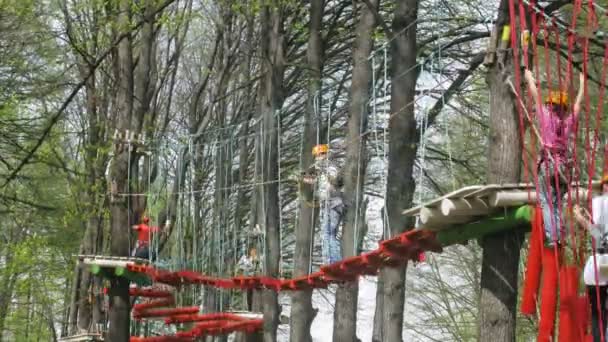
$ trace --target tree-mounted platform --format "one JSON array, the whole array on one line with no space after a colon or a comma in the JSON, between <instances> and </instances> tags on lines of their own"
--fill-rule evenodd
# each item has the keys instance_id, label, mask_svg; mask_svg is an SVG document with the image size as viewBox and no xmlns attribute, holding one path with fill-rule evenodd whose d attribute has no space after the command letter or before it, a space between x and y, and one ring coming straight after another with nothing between
<instances>
[{"instance_id":1,"label":"tree-mounted platform","mask_svg":"<svg viewBox=\"0 0 608 342\"><path fill-rule=\"evenodd\" d=\"M138 273L129 271L126 265L148 265L150 264L149 260L140 258L96 255L78 255L79 262L89 267L91 273L95 275L104 277L110 279L116 277L122 277L126 278L140 286L145 286L151 284L150 278Z\"/></svg>"},{"instance_id":2,"label":"tree-mounted platform","mask_svg":"<svg viewBox=\"0 0 608 342\"><path fill-rule=\"evenodd\" d=\"M74 335L66 337L62 337L58 339L58 342L103 342L104 340L102 334L98 333L84 333L82 334Z\"/></svg>"},{"instance_id":3,"label":"tree-mounted platform","mask_svg":"<svg viewBox=\"0 0 608 342\"><path fill-rule=\"evenodd\" d=\"M442 231L448 229L457 228L463 225L480 221L483 217L504 217L505 210L512 209L536 203L536 189L534 184L526 183L519 184L497 184L468 186L452 192L421 205L406 210L402 213L407 216L419 216L419 229L426 229L434 231ZM575 200L585 201L588 195L588 183L572 184L570 193L564 194L564 198L570 197ZM591 185L592 191L596 192L600 190L601 186L599 181L594 181Z\"/></svg>"}]
</instances>

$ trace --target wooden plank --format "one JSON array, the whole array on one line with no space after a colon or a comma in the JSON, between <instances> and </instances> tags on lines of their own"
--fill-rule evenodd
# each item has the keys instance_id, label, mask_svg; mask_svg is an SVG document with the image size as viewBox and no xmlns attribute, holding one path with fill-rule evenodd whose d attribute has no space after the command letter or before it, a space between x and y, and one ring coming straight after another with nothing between
<instances>
[{"instance_id":1,"label":"wooden plank","mask_svg":"<svg viewBox=\"0 0 608 342\"><path fill-rule=\"evenodd\" d=\"M254 312L244 311L229 311L226 313L234 314L240 316L244 318L251 319L263 319L263 313Z\"/></svg>"},{"instance_id":2,"label":"wooden plank","mask_svg":"<svg viewBox=\"0 0 608 342\"><path fill-rule=\"evenodd\" d=\"M128 261L133 263L144 264L148 264L150 263L148 259L144 259L135 257L127 256L120 256L98 255L76 255L77 258L82 261L83 260L87 259L98 260L96 259L103 260Z\"/></svg>"},{"instance_id":3,"label":"wooden plank","mask_svg":"<svg viewBox=\"0 0 608 342\"><path fill-rule=\"evenodd\" d=\"M433 208L439 206L441 202L444 198L449 198L461 196L461 194L465 194L473 191L483 186L479 185L473 185L475 186L470 186L462 188L447 194L428 202L424 203L420 205L403 211L402 214L406 216L414 216L418 215L420 210L425 207Z\"/></svg>"},{"instance_id":4,"label":"wooden plank","mask_svg":"<svg viewBox=\"0 0 608 342\"><path fill-rule=\"evenodd\" d=\"M536 191L534 183L507 183L503 184L497 184L479 185L467 186L422 204L403 211L402 214L406 216L418 216L423 208L433 208L439 206L441 202L445 199L463 198L465 199L473 197L490 197L494 193L498 191L514 190L529 191ZM601 182L598 180L592 182L592 188L595 192L601 190ZM587 188L587 182L578 182L571 185L573 187L578 187Z\"/></svg>"},{"instance_id":5,"label":"wooden plank","mask_svg":"<svg viewBox=\"0 0 608 342\"><path fill-rule=\"evenodd\" d=\"M81 334L75 335L59 338L58 342L103 342L104 340L101 334L97 333L87 333L85 334Z\"/></svg>"}]
</instances>

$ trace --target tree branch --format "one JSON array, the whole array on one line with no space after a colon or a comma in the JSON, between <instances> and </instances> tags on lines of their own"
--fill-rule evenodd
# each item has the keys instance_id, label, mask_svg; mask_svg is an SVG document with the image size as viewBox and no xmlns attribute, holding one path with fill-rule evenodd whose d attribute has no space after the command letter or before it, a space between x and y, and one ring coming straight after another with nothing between
<instances>
[{"instance_id":1,"label":"tree branch","mask_svg":"<svg viewBox=\"0 0 608 342\"><path fill-rule=\"evenodd\" d=\"M438 100L430 110L428 114L428 126L431 127L444 107L458 91L463 84L470 75L480 66L484 59L485 53L480 53L474 57L471 61L469 68L460 72L460 73L443 94L440 100ZM421 134L420 130L418 134Z\"/></svg>"},{"instance_id":2,"label":"tree branch","mask_svg":"<svg viewBox=\"0 0 608 342\"><path fill-rule=\"evenodd\" d=\"M115 47L132 33L141 27L149 18L147 17L141 20L128 31L121 34L100 57L91 64L88 73L85 78L78 83L54 115L52 115L47 126L42 133L32 148L27 154L19 163L9 175L0 188L6 187L17 175L30 160L37 151L42 145L50 133L52 129L59 120L66 109L83 87L93 75L95 71L101 64L111 53ZM152 18L162 11L176 0L167 0L149 16Z\"/></svg>"}]
</instances>

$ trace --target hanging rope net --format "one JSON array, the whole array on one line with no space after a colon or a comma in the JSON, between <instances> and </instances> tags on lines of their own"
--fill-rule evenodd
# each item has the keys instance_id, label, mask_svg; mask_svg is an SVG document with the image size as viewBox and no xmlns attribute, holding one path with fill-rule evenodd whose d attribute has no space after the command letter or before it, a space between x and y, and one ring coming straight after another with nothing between
<instances>
[{"instance_id":1,"label":"hanging rope net","mask_svg":"<svg viewBox=\"0 0 608 342\"><path fill-rule=\"evenodd\" d=\"M538 341L549 341L557 338L561 341L585 341L593 335L605 342L605 317L602 311L606 303L600 303L600 287L587 285L587 292L579 286L583 268L589 260L593 260L595 284L598 284L600 266L595 257L599 242L588 235L588 224L581 223L580 212L586 213L586 220L593 221L592 190L592 179L602 168L597 165L600 138L601 116L603 109L606 69L608 62L608 43L596 38L599 23L595 12L600 8L592 1L575 0L568 9L571 16L569 20L561 19L554 15L550 6L544 7L535 1L521 1L509 0L509 21L498 27L498 34L502 33L503 48L509 48L513 55L508 54L498 63L512 63L514 75L506 81L514 92L524 153L524 176L526 181L534 183L536 190L528 195L538 202L534 215L520 311L524 314L539 317ZM590 314L594 310L598 315L594 334L591 329ZM592 286L598 295L588 297Z\"/></svg>"}]
</instances>

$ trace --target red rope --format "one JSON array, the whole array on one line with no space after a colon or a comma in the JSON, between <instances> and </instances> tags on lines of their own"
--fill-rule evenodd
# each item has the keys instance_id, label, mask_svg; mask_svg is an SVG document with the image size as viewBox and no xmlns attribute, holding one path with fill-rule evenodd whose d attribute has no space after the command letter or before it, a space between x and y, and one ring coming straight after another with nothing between
<instances>
[{"instance_id":1,"label":"red rope","mask_svg":"<svg viewBox=\"0 0 608 342\"><path fill-rule=\"evenodd\" d=\"M538 341L540 342L551 341L553 336L556 312L557 300L558 270L558 261L552 248L544 248L542 261L543 265L543 285L541 295L541 304L539 328Z\"/></svg>"},{"instance_id":2,"label":"red rope","mask_svg":"<svg viewBox=\"0 0 608 342\"><path fill-rule=\"evenodd\" d=\"M526 265L523 292L520 310L524 315L533 315L536 313L537 303L537 296L540 284L540 278L542 270L542 262L543 238L544 236L542 222L542 209L537 205L534 212L532 223L532 230L529 244L530 246Z\"/></svg>"},{"instance_id":3,"label":"red rope","mask_svg":"<svg viewBox=\"0 0 608 342\"><path fill-rule=\"evenodd\" d=\"M426 230L410 230L391 239L382 241L377 250L342 260L334 264L321 266L321 271L303 277L292 279L280 279L268 277L236 277L227 279L210 277L197 272L187 270L174 272L160 270L151 266L128 264L127 269L133 272L145 273L155 281L176 286L184 284L199 284L228 289L241 289L264 288L271 289L275 291L294 290L301 290L313 288L324 288L330 283L338 283L356 281L359 276L376 274L380 267L394 267L410 260L416 260L421 251L442 252L441 245L435 239L436 233Z\"/></svg>"}]
</instances>

